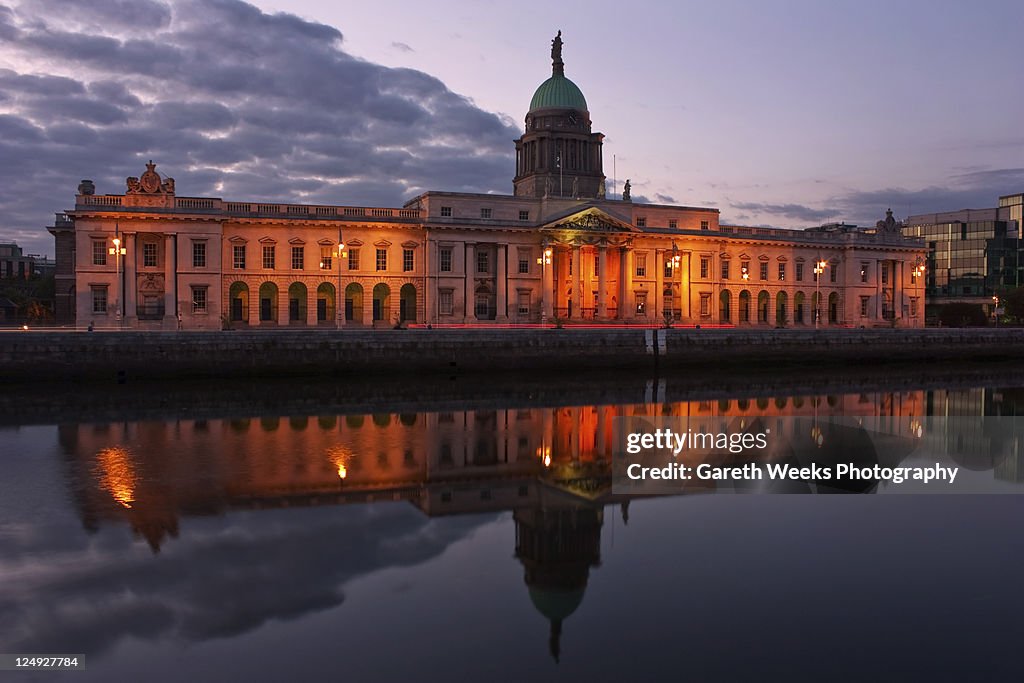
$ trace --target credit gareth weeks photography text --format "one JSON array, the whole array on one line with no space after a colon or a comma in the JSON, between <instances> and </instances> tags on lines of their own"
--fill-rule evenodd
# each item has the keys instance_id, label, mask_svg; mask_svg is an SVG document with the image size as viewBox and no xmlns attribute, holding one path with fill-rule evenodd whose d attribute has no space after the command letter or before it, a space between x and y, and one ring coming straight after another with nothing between
<instances>
[{"instance_id":1,"label":"credit gareth weeks photography text","mask_svg":"<svg viewBox=\"0 0 1024 683\"><path fill-rule=\"evenodd\" d=\"M1016 680L1023 600L1014 589L1024 568L1024 548L1013 542L1024 513L1024 241L1020 70L1013 27L1024 24L1021 3L740 1L507 3L285 0L0 0L0 405L0 679L18 681L511 681Z\"/></svg>"}]
</instances>

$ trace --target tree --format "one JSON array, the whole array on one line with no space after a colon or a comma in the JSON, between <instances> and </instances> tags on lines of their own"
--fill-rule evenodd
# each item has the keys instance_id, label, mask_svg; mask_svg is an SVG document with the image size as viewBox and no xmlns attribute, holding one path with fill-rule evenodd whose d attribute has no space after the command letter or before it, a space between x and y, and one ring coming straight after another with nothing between
<instances>
[{"instance_id":1,"label":"tree","mask_svg":"<svg viewBox=\"0 0 1024 683\"><path fill-rule=\"evenodd\" d=\"M1007 291L1000 295L1000 304L1005 310L1005 315L1016 322L1020 322L1024 321L1024 287L1018 287Z\"/></svg>"}]
</instances>

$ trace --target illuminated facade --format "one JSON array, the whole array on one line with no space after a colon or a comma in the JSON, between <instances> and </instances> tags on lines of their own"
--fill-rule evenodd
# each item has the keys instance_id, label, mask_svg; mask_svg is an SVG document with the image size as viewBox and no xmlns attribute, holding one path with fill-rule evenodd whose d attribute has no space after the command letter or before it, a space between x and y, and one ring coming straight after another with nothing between
<instances>
[{"instance_id":1,"label":"illuminated facade","mask_svg":"<svg viewBox=\"0 0 1024 683\"><path fill-rule=\"evenodd\" d=\"M125 194L96 194L92 181L81 182L74 209L61 214L49 229L56 237L58 258L57 303L59 322L140 328L305 327L390 326L400 322L426 324L582 322L597 321L762 326L923 326L924 249L920 240L905 238L891 215L868 231L838 225L804 231L721 225L718 209L633 202L628 180L620 197L606 197L601 134L593 131L588 105L580 89L565 76L560 35L552 43L552 76L536 90L517 146L513 195L427 192L396 208L285 204L177 196L174 180L160 175L151 161L143 175L127 179Z\"/></svg>"}]
</instances>

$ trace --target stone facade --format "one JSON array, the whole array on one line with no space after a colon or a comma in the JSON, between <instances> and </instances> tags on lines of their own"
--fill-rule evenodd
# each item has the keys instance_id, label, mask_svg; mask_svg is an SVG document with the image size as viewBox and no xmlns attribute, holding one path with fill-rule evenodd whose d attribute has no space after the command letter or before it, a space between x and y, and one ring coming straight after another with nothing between
<instances>
[{"instance_id":1,"label":"stone facade","mask_svg":"<svg viewBox=\"0 0 1024 683\"><path fill-rule=\"evenodd\" d=\"M606 197L600 133L593 133L583 93L564 76L560 36L552 45L553 75L537 90L518 149L514 195L427 192L396 208L282 204L176 196L174 179L162 177L151 161L142 177L128 177L124 194L96 195L92 181L81 182L74 209L59 215L53 227L59 259L73 257L73 275L58 282L58 310L80 327L219 329L223 327L387 327L401 322L425 324L593 322L757 326L923 326L924 248L921 240L904 238L892 217L865 231L841 224L802 231L720 225L718 209L641 203Z\"/></svg>"}]
</instances>

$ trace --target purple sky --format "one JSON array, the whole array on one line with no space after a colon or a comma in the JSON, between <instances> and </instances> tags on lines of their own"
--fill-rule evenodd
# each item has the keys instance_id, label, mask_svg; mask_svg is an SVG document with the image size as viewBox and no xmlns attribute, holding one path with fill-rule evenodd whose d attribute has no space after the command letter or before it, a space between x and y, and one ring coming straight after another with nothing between
<instances>
[{"instance_id":1,"label":"purple sky","mask_svg":"<svg viewBox=\"0 0 1024 683\"><path fill-rule=\"evenodd\" d=\"M69 208L79 179L94 178L99 193L123 191L125 175L140 175L148 158L176 180L179 195L393 206L426 189L511 192L513 146L533 91L550 73L549 44L556 30L564 31L566 72L586 94L596 130L606 133L606 175L631 179L635 198L721 208L723 222L801 227L832 220L872 224L889 205L898 214L994 205L998 195L1024 190L1022 102L1015 29L1024 24L1024 4L1017 2L738 2L692 3L560 2L532 12L529 4L482 2L351 2L192 0L167 4L156 0L0 0L0 240L15 239L31 252L52 253L52 239L42 228L57 210Z\"/></svg>"}]
</instances>

